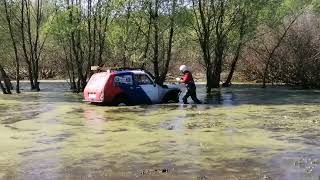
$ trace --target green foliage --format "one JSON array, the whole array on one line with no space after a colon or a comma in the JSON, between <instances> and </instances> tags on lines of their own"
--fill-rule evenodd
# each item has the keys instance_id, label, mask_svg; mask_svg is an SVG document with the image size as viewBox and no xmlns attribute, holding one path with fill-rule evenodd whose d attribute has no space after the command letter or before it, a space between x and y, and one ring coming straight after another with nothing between
<instances>
[{"instance_id":1,"label":"green foliage","mask_svg":"<svg viewBox=\"0 0 320 180\"><path fill-rule=\"evenodd\" d=\"M90 65L89 61L92 56L88 55L90 47L92 52L95 47L95 58L97 58L99 48L97 44L101 42L106 50L102 54L103 63L110 65L115 63L122 65L124 60L127 60L127 66L138 66L145 62L149 68L153 64L154 49L156 44L154 37L155 33L149 18L153 16L155 8L155 0L92 0L92 11L90 15L88 13L88 1L84 1L80 6L75 0L63 1L65 0L45 0L43 10L45 15L41 27L41 42L48 36L46 54L52 54L57 56L47 60L46 64L50 64L51 61L65 56L60 50L71 46L71 33L77 33L80 37L76 40L80 43L78 55L83 55L83 67ZM228 59L234 57L240 45L245 47L246 43L263 33L267 29L271 29L280 30L282 24L292 17L304 11L313 10L320 13L320 0L218 0L214 1L206 0L201 0L205 4L206 14L212 13L210 3L219 9L219 2L225 2L224 21L221 28L224 35L223 41L224 51L224 58ZM159 0L159 16L156 21L159 28L159 39L157 43L159 46L159 59L161 66L165 60L168 47L168 41L170 33L170 17L174 15L174 30L173 43L172 64L182 63L181 61L193 61L202 55L201 49L198 43L199 37L195 30L196 26L196 16L199 16L199 11L194 12L192 5L192 0L179 0L175 12L171 13L172 0ZM12 44L8 33L3 11L3 6L1 3L0 10L2 17L0 20L2 27L0 30L1 51L0 57L3 63L6 59L6 64L13 64L12 55ZM217 37L214 31L210 35L210 52L213 58L217 44ZM16 17L20 16L19 12L20 8L18 1L10 1L11 14ZM22 39L19 30L19 21L13 17L15 29L15 37L19 43ZM93 22L101 16L107 18L107 22L100 27ZM212 29L216 28L217 17L211 14L215 18L211 26ZM93 31L100 34L103 41L97 36L92 38ZM191 54L193 59L182 59ZM100 32L106 27L106 33ZM71 14L74 21L70 20ZM88 30L90 22L91 30ZM68 53L75 55L73 51ZM197 60L196 66L200 66ZM228 63L222 63L227 67ZM57 53L51 52L59 50ZM209 15L204 18L208 19ZM18 51L22 51L20 47Z\"/></svg>"},{"instance_id":2,"label":"green foliage","mask_svg":"<svg viewBox=\"0 0 320 180\"><path fill-rule=\"evenodd\" d=\"M314 11L320 13L320 1L318 0L313 0L311 4L312 4L312 7Z\"/></svg>"},{"instance_id":3,"label":"green foliage","mask_svg":"<svg viewBox=\"0 0 320 180\"><path fill-rule=\"evenodd\" d=\"M279 1L275 0L266 1L258 20L263 24L266 25L271 28L275 28L281 24L286 17L298 14L304 11L310 6L311 0L285 0Z\"/></svg>"}]
</instances>

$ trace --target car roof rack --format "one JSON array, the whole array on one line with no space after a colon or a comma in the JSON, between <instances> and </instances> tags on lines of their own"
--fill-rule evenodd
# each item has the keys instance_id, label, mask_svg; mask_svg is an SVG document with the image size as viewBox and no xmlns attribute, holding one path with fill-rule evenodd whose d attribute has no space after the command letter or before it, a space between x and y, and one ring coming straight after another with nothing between
<instances>
[{"instance_id":1,"label":"car roof rack","mask_svg":"<svg viewBox=\"0 0 320 180\"><path fill-rule=\"evenodd\" d=\"M91 70L94 71L109 71L107 70L114 71L126 71L135 70L146 71L146 70L142 68L138 68L122 67L105 67L95 66L91 66Z\"/></svg>"},{"instance_id":2,"label":"car roof rack","mask_svg":"<svg viewBox=\"0 0 320 180\"><path fill-rule=\"evenodd\" d=\"M129 70L134 71L132 70L142 71L146 73L150 76L151 76L152 79L155 79L154 75L149 71L143 68L133 68L127 67L123 67L121 68L112 68L109 70L120 71L129 71L127 70L131 71Z\"/></svg>"},{"instance_id":3,"label":"car roof rack","mask_svg":"<svg viewBox=\"0 0 320 180\"><path fill-rule=\"evenodd\" d=\"M138 70L145 71L145 69L141 68L135 68L125 67L121 67L119 68L110 68L110 70L119 71L133 70Z\"/></svg>"},{"instance_id":4,"label":"car roof rack","mask_svg":"<svg viewBox=\"0 0 320 180\"><path fill-rule=\"evenodd\" d=\"M115 67L111 68L107 67L91 66L91 70L108 71L108 70L113 71L122 71L139 70L144 72L148 74L154 79L155 79L154 75L149 71L143 68L139 68L123 67Z\"/></svg>"}]
</instances>

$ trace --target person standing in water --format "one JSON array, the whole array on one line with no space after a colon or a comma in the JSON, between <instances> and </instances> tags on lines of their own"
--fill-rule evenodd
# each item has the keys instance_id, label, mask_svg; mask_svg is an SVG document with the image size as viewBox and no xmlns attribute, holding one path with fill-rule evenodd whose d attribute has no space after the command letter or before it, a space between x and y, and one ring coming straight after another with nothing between
<instances>
[{"instance_id":1,"label":"person standing in water","mask_svg":"<svg viewBox=\"0 0 320 180\"><path fill-rule=\"evenodd\" d=\"M180 78L176 78L176 79L179 83L183 83L185 84L187 89L183 98L183 102L184 104L188 104L188 99L191 95L192 100L197 104L201 104L201 101L197 98L196 89L196 85L195 85L193 77L191 72L189 71L187 66L185 65L181 65L179 69L183 74L184 75Z\"/></svg>"}]
</instances>

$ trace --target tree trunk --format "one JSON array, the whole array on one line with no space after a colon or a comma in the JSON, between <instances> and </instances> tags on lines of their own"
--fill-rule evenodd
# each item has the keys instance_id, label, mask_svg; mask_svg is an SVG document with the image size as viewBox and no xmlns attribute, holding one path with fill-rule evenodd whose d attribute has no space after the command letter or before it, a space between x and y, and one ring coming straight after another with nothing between
<instances>
[{"instance_id":1,"label":"tree trunk","mask_svg":"<svg viewBox=\"0 0 320 180\"><path fill-rule=\"evenodd\" d=\"M70 90L72 90L72 92L76 93L77 89L75 79L74 66L73 62L74 58L73 54L74 52L74 45L73 36L73 32L71 32L70 35L68 43L69 45L69 50L70 67L71 72L70 75L71 75L70 82ZM71 24L73 24L73 10L71 9L73 5L73 1L71 0L71 6L70 4L70 0L67 0L67 8L69 11L69 17L68 22Z\"/></svg>"},{"instance_id":2,"label":"tree trunk","mask_svg":"<svg viewBox=\"0 0 320 180\"><path fill-rule=\"evenodd\" d=\"M40 91L40 82L38 80L38 75L39 74L35 75L34 83L35 85L35 89L36 91ZM38 71L37 69L35 73L39 72Z\"/></svg>"},{"instance_id":3,"label":"tree trunk","mask_svg":"<svg viewBox=\"0 0 320 180\"><path fill-rule=\"evenodd\" d=\"M171 61L172 50L173 42L174 32L175 20L175 16L176 2L178 1L174 0L173 0L171 17L170 18L170 28L168 44L167 55L164 67L160 78L159 83L162 84L165 82L167 73L168 73L170 61Z\"/></svg>"},{"instance_id":4,"label":"tree trunk","mask_svg":"<svg viewBox=\"0 0 320 180\"><path fill-rule=\"evenodd\" d=\"M236 68L237 63L240 57L240 55L241 49L244 44L242 41L243 41L244 36L246 32L245 26L247 17L246 16L245 12L243 12L242 15L240 27L239 32L239 40L238 45L236 50L236 54L232 61L231 68L226 81L223 83L223 87L229 87L231 85L231 81L235 70Z\"/></svg>"},{"instance_id":5,"label":"tree trunk","mask_svg":"<svg viewBox=\"0 0 320 180\"><path fill-rule=\"evenodd\" d=\"M86 69L85 70L85 75L83 76L87 77L90 76L90 68L93 64L92 55L93 47L92 29L91 23L92 13L92 4L91 0L87 0L87 22L88 28L87 26L88 36L88 47L87 58L87 62L88 64ZM94 51L93 53L95 53Z\"/></svg>"},{"instance_id":6,"label":"tree trunk","mask_svg":"<svg viewBox=\"0 0 320 180\"><path fill-rule=\"evenodd\" d=\"M81 92L83 90L84 86L83 85L87 82L84 82L84 79L86 79L85 75L83 73L83 53L81 45L81 33L79 29L77 29L71 32L71 45L73 52L75 63L76 68L77 72L77 92ZM77 15L78 17L73 21L74 16L73 15L73 10L71 10L69 14L69 21L72 25L74 22L77 23L79 25L81 21L81 11L80 13L78 9ZM71 1L72 3L73 6L73 1ZM80 4L75 4L78 5Z\"/></svg>"},{"instance_id":7,"label":"tree trunk","mask_svg":"<svg viewBox=\"0 0 320 180\"><path fill-rule=\"evenodd\" d=\"M3 94L8 94L5 87L3 85L1 81L1 77L0 80L0 89L2 90Z\"/></svg>"},{"instance_id":8,"label":"tree trunk","mask_svg":"<svg viewBox=\"0 0 320 180\"><path fill-rule=\"evenodd\" d=\"M211 74L213 74L212 79L212 88L219 88L220 86L221 76L219 72L222 72L218 70L219 71L217 71L213 73Z\"/></svg>"},{"instance_id":9,"label":"tree trunk","mask_svg":"<svg viewBox=\"0 0 320 180\"><path fill-rule=\"evenodd\" d=\"M238 56L237 58L234 58L232 64L231 63L231 68L226 81L224 82L222 86L225 87L229 87L231 86L231 82L236 66L238 60Z\"/></svg>"},{"instance_id":10,"label":"tree trunk","mask_svg":"<svg viewBox=\"0 0 320 180\"><path fill-rule=\"evenodd\" d=\"M222 65L224 57L225 43L225 34L223 24L224 26L225 10L225 6L224 1L220 1L220 5L217 19L217 23L215 29L215 33L217 40L216 39L215 50L215 58L213 63L214 69L213 76L212 80L213 88L219 88L220 86L221 77L222 69Z\"/></svg>"},{"instance_id":11,"label":"tree trunk","mask_svg":"<svg viewBox=\"0 0 320 180\"><path fill-rule=\"evenodd\" d=\"M159 82L159 28L158 24L159 19L158 18L159 4L159 0L155 0L155 8L153 14L149 14L153 17L154 37L154 50L153 61L153 65L155 77L156 84L157 83Z\"/></svg>"},{"instance_id":12,"label":"tree trunk","mask_svg":"<svg viewBox=\"0 0 320 180\"><path fill-rule=\"evenodd\" d=\"M17 94L21 93L20 90L20 63L18 60L16 63L16 93L19 93ZM12 85L11 83L10 83L11 88L10 86L11 89Z\"/></svg>"},{"instance_id":13,"label":"tree trunk","mask_svg":"<svg viewBox=\"0 0 320 180\"><path fill-rule=\"evenodd\" d=\"M34 81L32 73L32 70L31 63L28 64L27 62L27 64L28 68L27 66L28 70L28 77L30 82L30 86L31 90L34 90L35 88Z\"/></svg>"},{"instance_id":14,"label":"tree trunk","mask_svg":"<svg viewBox=\"0 0 320 180\"><path fill-rule=\"evenodd\" d=\"M126 24L124 28L124 35L123 40L124 44L123 45L124 49L123 56L123 67L127 67L129 63L130 64L131 64L130 62L129 49L128 47L129 35L130 37L129 32L130 26L131 10L131 3L132 2L128 1L129 4L127 4L126 15Z\"/></svg>"},{"instance_id":15,"label":"tree trunk","mask_svg":"<svg viewBox=\"0 0 320 180\"><path fill-rule=\"evenodd\" d=\"M266 62L266 65L264 70L263 79L263 83L262 88L266 88L266 80L268 75L268 71L271 61L272 60L274 55L276 51L280 46L282 42L286 36L290 29L294 24L298 18L301 14L298 14L298 15L294 17L294 18L285 29L285 30L281 36L277 43L270 53Z\"/></svg>"},{"instance_id":16,"label":"tree trunk","mask_svg":"<svg viewBox=\"0 0 320 180\"><path fill-rule=\"evenodd\" d=\"M96 39L97 25L97 12L95 12L94 11L93 24L93 51L92 56L91 65L95 65L96 63L96 47L97 47L96 43ZM91 70L91 67L87 67L89 68L89 76L91 77L93 73ZM98 2L98 6L100 3L101 2ZM98 11L99 14L101 12L99 11Z\"/></svg>"},{"instance_id":17,"label":"tree trunk","mask_svg":"<svg viewBox=\"0 0 320 180\"><path fill-rule=\"evenodd\" d=\"M224 52L219 52L222 53L217 56L219 57L216 57L217 60L214 66L215 68L214 67L215 71L213 73L214 77L213 75L213 87L215 88L219 88L220 86L221 77L222 69L223 53Z\"/></svg>"},{"instance_id":18,"label":"tree trunk","mask_svg":"<svg viewBox=\"0 0 320 180\"><path fill-rule=\"evenodd\" d=\"M145 46L142 58L142 62L144 63L141 64L141 68L144 69L146 65L146 61L149 50L150 42L151 31L152 25L152 15L151 17L152 11L152 5L150 1L149 4L149 17L148 28L146 40L146 46Z\"/></svg>"},{"instance_id":19,"label":"tree trunk","mask_svg":"<svg viewBox=\"0 0 320 180\"><path fill-rule=\"evenodd\" d=\"M34 76L33 72L35 67L34 66L34 50L32 37L31 26L31 21L30 2L31 4L30 0L23 0L21 1L25 1L26 11L27 27L26 25L27 31L27 35L29 46L30 52L29 50L30 58L30 63L27 62L28 68L29 77L30 81L31 90L35 90L36 88L36 86L34 82Z\"/></svg>"},{"instance_id":20,"label":"tree trunk","mask_svg":"<svg viewBox=\"0 0 320 180\"><path fill-rule=\"evenodd\" d=\"M214 65L213 67L208 69L207 72L207 93L210 93L213 88L219 88L220 86L220 81L221 67L218 65Z\"/></svg>"},{"instance_id":21,"label":"tree trunk","mask_svg":"<svg viewBox=\"0 0 320 180\"><path fill-rule=\"evenodd\" d=\"M213 68L211 64L207 64L206 71L206 80L207 78L206 91L208 93L210 93L213 87Z\"/></svg>"},{"instance_id":22,"label":"tree trunk","mask_svg":"<svg viewBox=\"0 0 320 180\"><path fill-rule=\"evenodd\" d=\"M193 9L196 20L196 25L195 27L201 48L202 52L202 55L206 69L207 87L207 93L211 92L212 88L216 88L220 87L220 79L222 68L222 64L224 49L224 39L225 33L223 28L224 20L224 1L219 1L221 6L217 9L212 9L208 10L207 7L212 8L213 1L197 1L193 0ZM214 34L216 41L214 45L212 43L212 37ZM211 52L213 49L214 46L214 60ZM211 14L214 10L215 14ZM198 9L198 13L196 12Z\"/></svg>"},{"instance_id":23,"label":"tree trunk","mask_svg":"<svg viewBox=\"0 0 320 180\"><path fill-rule=\"evenodd\" d=\"M221 76L222 70L222 66L224 50L223 37L219 36L222 37L218 39L215 50L215 58L213 62L213 68L212 77L211 81L212 79L211 85L212 83L212 88L219 88L220 86Z\"/></svg>"},{"instance_id":24,"label":"tree trunk","mask_svg":"<svg viewBox=\"0 0 320 180\"><path fill-rule=\"evenodd\" d=\"M37 0L36 6L37 4L36 11L36 35L34 45L34 66L34 79L35 89L36 91L40 91L40 84L38 80L39 80L39 63L41 52L41 48L39 44L40 44L40 28L42 17L42 0Z\"/></svg>"},{"instance_id":25,"label":"tree trunk","mask_svg":"<svg viewBox=\"0 0 320 180\"><path fill-rule=\"evenodd\" d=\"M31 67L30 65L30 61L28 56L27 47L26 49L25 34L25 0L21 0L21 22L20 27L21 33L22 45L24 57L24 59L28 67L28 71L29 77L31 88L32 90L34 87L32 73Z\"/></svg>"},{"instance_id":26,"label":"tree trunk","mask_svg":"<svg viewBox=\"0 0 320 180\"><path fill-rule=\"evenodd\" d=\"M16 39L15 41L14 36L11 22L11 18L9 12L9 8L6 0L3 0L5 8L5 14L9 29L10 36L12 43L15 56L16 68L16 83L17 81L16 92L19 93L20 93L20 81L19 83L20 77L20 60L19 60L17 44ZM4 79L5 85L7 89L7 93L11 94L11 89L12 85L2 66L1 67L1 71L3 79Z\"/></svg>"},{"instance_id":27,"label":"tree trunk","mask_svg":"<svg viewBox=\"0 0 320 180\"><path fill-rule=\"evenodd\" d=\"M98 17L99 19L98 37L99 41L98 40L99 50L98 62L97 64L98 66L102 66L103 64L102 56L105 50L105 41L107 28L108 22L108 14L106 9L104 13L106 15L102 17L100 12ZM100 4L99 8L101 9L102 5L100 0L99 0ZM107 4L104 5L107 6Z\"/></svg>"},{"instance_id":28,"label":"tree trunk","mask_svg":"<svg viewBox=\"0 0 320 180\"><path fill-rule=\"evenodd\" d=\"M5 95L6 94L12 94L11 91L12 83L11 85L10 79L2 66L1 64L0 66L0 70L1 76L4 82L5 88L4 86L5 91L3 91Z\"/></svg>"},{"instance_id":29,"label":"tree trunk","mask_svg":"<svg viewBox=\"0 0 320 180\"><path fill-rule=\"evenodd\" d=\"M212 77L207 75L209 74L207 72L206 81L207 79L206 88L206 93L210 93L212 89L213 85L212 84Z\"/></svg>"}]
</instances>

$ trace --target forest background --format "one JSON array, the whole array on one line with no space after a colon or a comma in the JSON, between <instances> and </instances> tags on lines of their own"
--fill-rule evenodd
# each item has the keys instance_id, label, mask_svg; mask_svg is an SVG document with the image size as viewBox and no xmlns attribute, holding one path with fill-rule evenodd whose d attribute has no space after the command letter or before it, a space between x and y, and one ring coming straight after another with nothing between
<instances>
[{"instance_id":1,"label":"forest background","mask_svg":"<svg viewBox=\"0 0 320 180\"><path fill-rule=\"evenodd\" d=\"M133 67L147 69L155 75L155 80L160 84L179 74L178 68L182 63L190 66L196 77L207 83L207 92L211 92L213 88L224 86L229 87L233 81L247 81L261 83L263 88L268 84L283 84L303 88L320 88L320 0L315 0L0 0L0 87L3 93L10 94L13 89L20 94L20 80L27 80L32 90L41 91L39 80L46 79L65 79L69 82L71 90L75 92L81 92L84 88L88 79L92 75L91 66L122 67Z\"/></svg>"}]
</instances>

